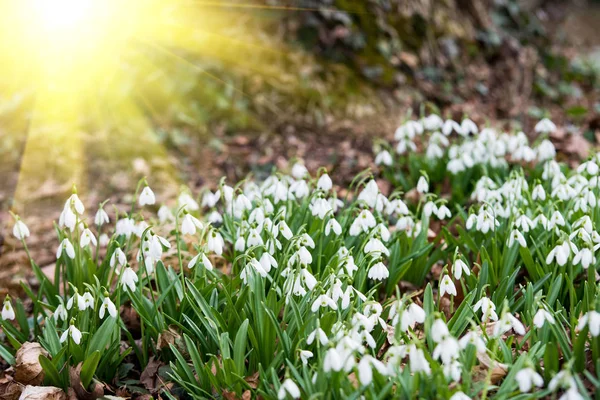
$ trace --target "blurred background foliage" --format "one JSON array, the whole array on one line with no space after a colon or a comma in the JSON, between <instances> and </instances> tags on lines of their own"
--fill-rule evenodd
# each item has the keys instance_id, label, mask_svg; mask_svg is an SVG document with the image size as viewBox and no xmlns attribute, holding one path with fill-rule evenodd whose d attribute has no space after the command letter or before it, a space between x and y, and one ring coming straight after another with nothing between
<instances>
[{"instance_id":1,"label":"blurred background foliage","mask_svg":"<svg viewBox=\"0 0 600 400\"><path fill-rule=\"evenodd\" d=\"M544 0L267 0L196 3L207 10L207 17L197 23L201 32L209 32L212 45L202 54L141 43L132 51L144 53L146 65L122 61L119 81L106 77L96 103L86 108L77 103L77 128L80 137L77 151L65 151L63 144L73 138L56 135L55 131L71 131L60 124L64 109L55 110L56 117L31 134L38 88L7 81L0 88L0 179L4 180L0 201L7 205L20 176L48 175L59 184L69 179L55 178L72 173L75 164L82 167L78 174L88 181L105 180L140 158L153 165L139 167L143 173L161 171L167 176L211 167L211 160L200 160L203 154L226 154L228 142L264 132L285 137L291 130L312 130L326 136L340 120L353 127L369 121L393 120L396 124L408 109L424 103L456 119L468 114L473 118L512 119L524 126L543 115L550 115L559 123L577 123L583 126L589 140L596 141L594 133L600 125L598 43L580 43L574 46L561 29L574 7L587 18L599 9L596 2L578 4ZM386 125L377 123L365 129L372 136L391 134ZM211 23L210 12L226 15L227 25ZM23 161L27 146L46 156ZM105 94L110 92L110 104L102 104ZM190 172L181 180L189 182L195 173ZM586 33L577 32L576 37L585 37Z\"/></svg>"}]
</instances>

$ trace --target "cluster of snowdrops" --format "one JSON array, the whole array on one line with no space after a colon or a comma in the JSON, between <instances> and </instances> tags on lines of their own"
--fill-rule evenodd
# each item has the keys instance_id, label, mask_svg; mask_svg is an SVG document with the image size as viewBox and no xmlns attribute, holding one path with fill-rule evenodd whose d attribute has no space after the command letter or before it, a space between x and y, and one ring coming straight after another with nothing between
<instances>
[{"instance_id":1,"label":"cluster of snowdrops","mask_svg":"<svg viewBox=\"0 0 600 400\"><path fill-rule=\"evenodd\" d=\"M56 228L60 240L54 278L47 278L32 258L31 265L41 285L35 292L25 287L34 305L27 313L20 301L6 298L2 311L3 342L0 355L11 364L23 342L37 341L45 351L39 356L45 384L67 389L73 384L71 368L80 367L82 389L93 391L101 382L107 394L125 381L132 365L140 372L157 359L166 365L165 379L176 385L157 389L166 397L210 398L249 393L266 398L435 398L459 400L477 397L589 399L600 386L600 291L595 254L600 246L598 199L600 192L600 157L594 156L574 170L556 162L554 145L543 137L557 127L545 119L535 127L541 139L531 147L525 133L500 134L490 127L480 130L471 120L456 122L433 115L404 123L396 133L397 145L380 144L376 160L384 177L397 182L398 190L384 195L369 171L356 177L344 198L339 198L329 175L322 169L312 176L300 162L260 183L249 179L231 187L223 181L216 192L206 191L196 196L184 190L172 205L161 205L146 181L141 181L130 209L118 212L105 203L89 214L75 191L65 204ZM441 177L449 178L451 182L473 181L472 187L445 195ZM15 215L14 234L27 249L28 228L23 218ZM122 309L132 310L140 325L134 329L123 317Z\"/></svg>"}]
</instances>

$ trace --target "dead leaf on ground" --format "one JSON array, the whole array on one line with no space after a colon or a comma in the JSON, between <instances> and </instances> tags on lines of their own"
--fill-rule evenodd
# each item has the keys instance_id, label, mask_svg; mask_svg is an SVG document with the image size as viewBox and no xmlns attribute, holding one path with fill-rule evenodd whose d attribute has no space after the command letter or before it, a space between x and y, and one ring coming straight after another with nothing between
<instances>
[{"instance_id":1,"label":"dead leaf on ground","mask_svg":"<svg viewBox=\"0 0 600 400\"><path fill-rule=\"evenodd\" d=\"M38 343L25 342L17 352L16 354L15 373L15 380L23 384L36 386L41 384L44 379L44 372L39 360L40 355L48 356L48 352Z\"/></svg>"},{"instance_id":2,"label":"dead leaf on ground","mask_svg":"<svg viewBox=\"0 0 600 400\"><path fill-rule=\"evenodd\" d=\"M142 373L140 377L140 381L144 386L147 390L152 390L156 389L159 369L163 364L159 361L155 360L154 357L151 357L146 367Z\"/></svg>"},{"instance_id":3,"label":"dead leaf on ground","mask_svg":"<svg viewBox=\"0 0 600 400\"><path fill-rule=\"evenodd\" d=\"M0 400L18 400L23 390L23 386L17 382L10 376L6 376L0 380Z\"/></svg>"},{"instance_id":4,"label":"dead leaf on ground","mask_svg":"<svg viewBox=\"0 0 600 400\"><path fill-rule=\"evenodd\" d=\"M21 394L20 399L35 400L67 400L67 396L65 392L61 389L56 387L48 386L33 386L27 385Z\"/></svg>"}]
</instances>

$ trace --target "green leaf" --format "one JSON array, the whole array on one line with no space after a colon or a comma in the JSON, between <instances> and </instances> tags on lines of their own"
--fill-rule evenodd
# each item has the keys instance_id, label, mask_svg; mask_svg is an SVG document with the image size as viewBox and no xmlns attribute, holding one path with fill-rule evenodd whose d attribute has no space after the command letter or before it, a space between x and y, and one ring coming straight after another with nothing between
<instances>
[{"instance_id":1,"label":"green leaf","mask_svg":"<svg viewBox=\"0 0 600 400\"><path fill-rule=\"evenodd\" d=\"M45 381L52 386L63 387L59 372L52 362L43 354L39 356L39 361L41 366L44 371L45 375Z\"/></svg>"},{"instance_id":2,"label":"green leaf","mask_svg":"<svg viewBox=\"0 0 600 400\"><path fill-rule=\"evenodd\" d=\"M86 390L89 386L94 375L99 362L101 357L100 351L94 351L91 355L87 357L82 366L80 377L81 383Z\"/></svg>"},{"instance_id":3,"label":"green leaf","mask_svg":"<svg viewBox=\"0 0 600 400\"><path fill-rule=\"evenodd\" d=\"M239 328L235 338L234 345L233 357L237 373L241 375L244 375L245 352L247 341L247 335L249 323L249 319L246 319Z\"/></svg>"},{"instance_id":4,"label":"green leaf","mask_svg":"<svg viewBox=\"0 0 600 400\"><path fill-rule=\"evenodd\" d=\"M96 351L103 352L105 349L113 339L114 334L116 326L117 318L108 317L92 337L89 343L86 354L88 358L89 356Z\"/></svg>"}]
</instances>

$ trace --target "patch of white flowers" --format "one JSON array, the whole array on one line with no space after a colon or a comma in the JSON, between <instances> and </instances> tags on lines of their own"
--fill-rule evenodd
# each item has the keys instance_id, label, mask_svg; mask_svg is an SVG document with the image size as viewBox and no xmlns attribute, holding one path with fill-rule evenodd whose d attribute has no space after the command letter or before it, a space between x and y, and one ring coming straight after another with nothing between
<instances>
[{"instance_id":1,"label":"patch of white flowers","mask_svg":"<svg viewBox=\"0 0 600 400\"><path fill-rule=\"evenodd\" d=\"M445 160L445 171L455 175L476 167L506 168L517 163L534 165L528 173L516 169L500 177L483 176L475 184L468 204L454 205L436 193L429 173L420 173L414 188L417 200L396 192L385 194L371 175L360 176L358 190L341 199L330 176L322 170L313 178L302 164L293 165L290 175L275 173L262 182L248 180L234 187L222 182L215 192L206 191L200 200L184 190L171 206L157 204L157 197L144 180L136 202L145 212L109 215L101 204L89 226L83 203L74 191L65 204L59 220L60 243L56 252L57 264L70 278L48 307L61 344L82 346L97 328L89 320L118 320L126 301L145 318L151 315L159 326L168 327L173 319L205 354L239 343L232 332L225 332L220 320L242 320L236 313L258 313L247 319L252 335L247 343L241 342L242 356L251 358L262 351L255 342L278 326L278 338L268 343L279 351L267 357L279 364L260 381L261 396L280 399L317 397L334 387L345 397L359 391L367 398L386 397L411 398L418 392L423 396L462 400L480 396L483 382L472 380L473 371L484 369L484 376L495 363L510 374L488 393L509 396L541 390L558 393L565 399L587 396L572 345L577 341L587 351L599 346L600 328L596 252L600 247L596 201L599 189L600 154L572 171L557 164L553 145L546 139L532 147L524 133L505 134L488 127L481 129L469 119L458 122L433 115L404 123L396 132L396 155L407 154L426 142L425 161ZM563 368L544 374L545 340L561 345L565 359L555 360ZM167 291L189 312L202 312L201 320L167 314ZM15 215L13 235L25 245L30 232L23 220ZM386 169L394 166L394 155L383 149L374 161ZM1 310L4 325L16 317L9 297ZM536 132L550 133L557 128L546 119L536 126ZM236 363L236 368L255 368L256 361ZM400 289L402 280L418 286L414 290ZM430 222L444 226L430 236ZM196 376L173 376L179 384ZM211 309L223 316L211 318ZM228 359L229 348L219 356Z\"/></svg>"}]
</instances>

